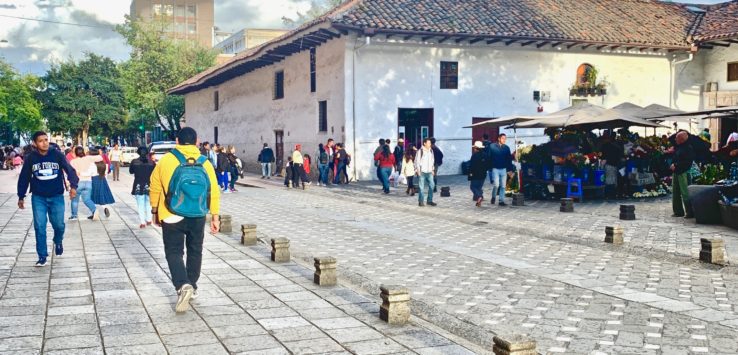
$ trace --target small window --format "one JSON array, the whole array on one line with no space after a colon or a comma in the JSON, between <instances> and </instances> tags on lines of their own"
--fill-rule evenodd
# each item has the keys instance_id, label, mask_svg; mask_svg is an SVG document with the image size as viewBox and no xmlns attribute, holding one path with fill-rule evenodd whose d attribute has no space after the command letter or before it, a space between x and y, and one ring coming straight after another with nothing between
<instances>
[{"instance_id":1,"label":"small window","mask_svg":"<svg viewBox=\"0 0 738 355\"><path fill-rule=\"evenodd\" d=\"M219 133L218 128L216 125L214 128L214 143L217 144L218 144Z\"/></svg>"},{"instance_id":2,"label":"small window","mask_svg":"<svg viewBox=\"0 0 738 355\"><path fill-rule=\"evenodd\" d=\"M215 90L217 91L214 91L214 97L213 95L214 103L214 111L218 111L219 109L219 91Z\"/></svg>"},{"instance_id":3,"label":"small window","mask_svg":"<svg viewBox=\"0 0 738 355\"><path fill-rule=\"evenodd\" d=\"M731 62L733 63L728 63L728 76L727 81L738 81L738 62Z\"/></svg>"},{"instance_id":4,"label":"small window","mask_svg":"<svg viewBox=\"0 0 738 355\"><path fill-rule=\"evenodd\" d=\"M587 85L594 86L596 83L590 83L591 78L592 74L590 73L595 69L592 65L584 63L580 65L577 70L576 81L577 85Z\"/></svg>"},{"instance_id":5,"label":"small window","mask_svg":"<svg viewBox=\"0 0 738 355\"><path fill-rule=\"evenodd\" d=\"M319 132L327 132L327 101L319 101L319 107L318 111L319 121Z\"/></svg>"},{"instance_id":6,"label":"small window","mask_svg":"<svg viewBox=\"0 0 738 355\"><path fill-rule=\"evenodd\" d=\"M316 92L316 49L317 48L314 47L310 48L310 92L312 93Z\"/></svg>"},{"instance_id":7,"label":"small window","mask_svg":"<svg viewBox=\"0 0 738 355\"><path fill-rule=\"evenodd\" d=\"M458 89L458 62L441 62L440 85L440 89Z\"/></svg>"},{"instance_id":8,"label":"small window","mask_svg":"<svg viewBox=\"0 0 738 355\"><path fill-rule=\"evenodd\" d=\"M275 73L274 82L274 97L273 95L274 100L280 99L284 98L284 71L279 71Z\"/></svg>"}]
</instances>

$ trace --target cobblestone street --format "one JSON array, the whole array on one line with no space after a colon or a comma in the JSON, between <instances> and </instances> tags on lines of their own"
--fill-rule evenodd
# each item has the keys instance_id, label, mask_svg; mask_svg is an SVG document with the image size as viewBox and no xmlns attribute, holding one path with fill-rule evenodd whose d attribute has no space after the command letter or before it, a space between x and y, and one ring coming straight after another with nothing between
<instances>
[{"instance_id":1,"label":"cobblestone street","mask_svg":"<svg viewBox=\"0 0 738 355\"><path fill-rule=\"evenodd\" d=\"M273 352L432 353L482 352L491 348L492 334L508 333L527 334L537 340L539 353L733 354L738 352L737 275L735 266L720 267L696 262L700 237L720 235L726 242L728 260L734 261L738 235L731 230L670 219L669 200L636 202L637 221L619 221L617 203L591 202L576 205L574 214L558 213L558 202L530 202L524 207L473 206L467 186L459 177L442 178L441 185L451 185L452 198L434 197L440 206L419 208L416 200L395 189L387 197L372 183L327 188L311 186L306 191L285 189L277 182L247 178L246 183L264 188L241 187L239 193L223 195L222 210L233 217L234 234L206 238L201 298L193 303L195 311L179 317L171 310L175 297L167 272L158 229L137 230L129 176L112 184L118 202L110 220L67 223L64 254L45 269L33 269L34 245L30 211L17 211L15 194L3 194L0 269L2 292L0 303L0 351L36 352L105 353ZM411 290L413 325L400 328L382 324L377 317L379 284L402 284ZM294 263L276 264L268 261L268 246L244 247L238 245L237 225L255 223L262 243L273 237L289 237ZM312 285L312 257L325 255L337 257L340 287L325 289ZM616 248L603 242L605 226L617 223L625 227L625 245ZM8 173L3 182L15 185Z\"/></svg>"}]
</instances>

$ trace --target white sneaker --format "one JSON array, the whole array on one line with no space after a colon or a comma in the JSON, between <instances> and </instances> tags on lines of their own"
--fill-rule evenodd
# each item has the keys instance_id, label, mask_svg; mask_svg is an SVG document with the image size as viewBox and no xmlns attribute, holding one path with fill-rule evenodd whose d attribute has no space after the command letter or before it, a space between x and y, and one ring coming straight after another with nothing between
<instances>
[{"instance_id":1,"label":"white sneaker","mask_svg":"<svg viewBox=\"0 0 738 355\"><path fill-rule=\"evenodd\" d=\"M196 300L199 296L199 294L198 289L194 289L193 294L192 292L191 300Z\"/></svg>"},{"instance_id":2,"label":"white sneaker","mask_svg":"<svg viewBox=\"0 0 738 355\"><path fill-rule=\"evenodd\" d=\"M176 305L175 310L178 313L186 312L189 308L189 302L192 296L194 289L190 284L184 284L178 292L178 297Z\"/></svg>"}]
</instances>

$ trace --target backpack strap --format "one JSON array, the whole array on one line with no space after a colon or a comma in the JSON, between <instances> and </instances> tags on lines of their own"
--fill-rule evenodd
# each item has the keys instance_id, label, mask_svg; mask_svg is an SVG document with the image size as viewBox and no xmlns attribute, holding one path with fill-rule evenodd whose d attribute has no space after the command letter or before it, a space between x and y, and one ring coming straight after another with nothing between
<instances>
[{"instance_id":1,"label":"backpack strap","mask_svg":"<svg viewBox=\"0 0 738 355\"><path fill-rule=\"evenodd\" d=\"M201 165L205 165L203 164L207 161L207 157L203 155L202 155L196 160L196 164Z\"/></svg>"},{"instance_id":2,"label":"backpack strap","mask_svg":"<svg viewBox=\"0 0 738 355\"><path fill-rule=\"evenodd\" d=\"M181 166L195 164L195 163L200 161L202 157L198 158L197 161L193 158L188 158L183 155L180 151L175 148L170 151L178 160Z\"/></svg>"}]
</instances>

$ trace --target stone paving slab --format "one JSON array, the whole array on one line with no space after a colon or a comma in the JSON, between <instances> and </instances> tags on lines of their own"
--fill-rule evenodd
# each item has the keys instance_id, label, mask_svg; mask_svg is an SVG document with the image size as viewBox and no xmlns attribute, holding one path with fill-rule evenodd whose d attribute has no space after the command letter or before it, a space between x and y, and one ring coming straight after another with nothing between
<instances>
[{"instance_id":1,"label":"stone paving slab","mask_svg":"<svg viewBox=\"0 0 738 355\"><path fill-rule=\"evenodd\" d=\"M367 296L342 287L320 287L312 284L312 271L293 262L280 264L270 262L263 248L243 248L235 239L221 235L206 235L202 275L198 284L201 294L186 314L176 314L173 310L176 295L170 282L159 228L138 229L134 201L123 184L113 183L118 201L110 218L99 221L74 221L67 223L64 256L51 258L50 265L44 268L33 268L36 257L30 209L17 210L15 198L8 194L0 195L0 250L17 252L0 261L0 291L0 353L97 354L150 354L173 353L181 354L254 353L262 354L355 353L419 353L440 352L449 347L460 353L488 353L481 348L418 319L404 327L389 327L378 319L378 296Z\"/></svg>"},{"instance_id":2,"label":"stone paving slab","mask_svg":"<svg viewBox=\"0 0 738 355\"><path fill-rule=\"evenodd\" d=\"M238 223L258 223L261 238L286 236L291 239L293 254L309 263L309 256L326 251L339 259L339 273L349 281L370 288L385 282L401 284L410 288L414 296L413 311L479 342L485 342L469 328L495 332L510 331L532 335L540 344L539 350L554 352L657 353L733 353L738 351L738 343L722 336L736 331L736 273L729 268L716 268L681 258L671 258L664 253L632 253L630 249L580 243L575 240L549 238L548 225L534 221L543 216L554 222L561 214L538 210L489 207L477 209L468 201L452 203L454 198L437 198L441 208L425 208L419 211L414 199L396 194L387 197L367 188L329 188L311 187L306 191L277 188L264 184L265 189L250 189L224 197L224 204ZM591 217L580 214L571 220L589 227Z\"/></svg>"}]
</instances>

